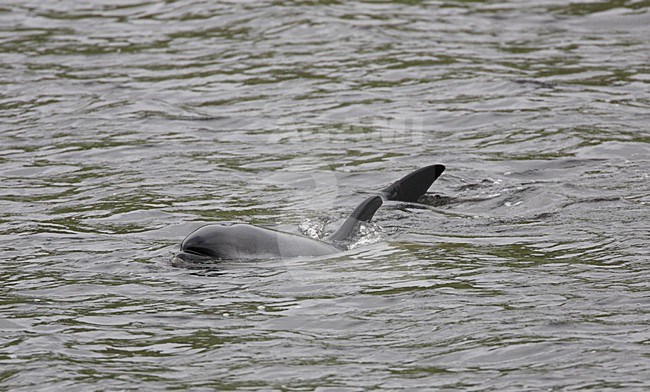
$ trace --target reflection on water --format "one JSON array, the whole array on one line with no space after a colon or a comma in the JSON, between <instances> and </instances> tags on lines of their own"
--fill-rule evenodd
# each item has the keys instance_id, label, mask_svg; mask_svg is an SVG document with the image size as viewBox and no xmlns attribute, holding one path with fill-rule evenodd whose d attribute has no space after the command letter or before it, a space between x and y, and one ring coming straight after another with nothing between
<instances>
[{"instance_id":1,"label":"reflection on water","mask_svg":"<svg viewBox=\"0 0 650 392\"><path fill-rule=\"evenodd\" d=\"M646 1L438 2L293 2L289 4L179 1L124 1L116 2L6 2L0 5L0 247L4 259L0 272L0 385L7 390L132 389L394 390L399 389L648 389L648 295L649 141L648 5ZM225 264L207 271L173 268L169 262L183 237L205 222L242 221L299 233L301 222L330 222L320 230L330 230L367 196L415 168L441 162L448 168L420 205L386 203L375 216L381 239L330 257Z\"/></svg>"}]
</instances>

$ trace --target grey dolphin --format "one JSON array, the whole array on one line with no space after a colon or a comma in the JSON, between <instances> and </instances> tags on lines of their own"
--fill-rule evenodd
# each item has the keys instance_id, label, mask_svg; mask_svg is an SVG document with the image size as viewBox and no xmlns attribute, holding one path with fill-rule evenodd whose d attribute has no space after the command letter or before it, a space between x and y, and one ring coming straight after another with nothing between
<instances>
[{"instance_id":1,"label":"grey dolphin","mask_svg":"<svg viewBox=\"0 0 650 392\"><path fill-rule=\"evenodd\" d=\"M415 202L422 196L445 169L445 165L435 164L415 171L395 182L376 195L365 199L351 214L339 229L328 237L328 242L317 240L294 234L247 224L220 223L203 226L188 235L181 244L179 253L172 259L172 264L178 266L200 265L215 260L261 260L290 258L304 256L320 256L336 253L347 249L344 242L356 232L360 222L369 222L383 202L383 199L396 201Z\"/></svg>"}]
</instances>

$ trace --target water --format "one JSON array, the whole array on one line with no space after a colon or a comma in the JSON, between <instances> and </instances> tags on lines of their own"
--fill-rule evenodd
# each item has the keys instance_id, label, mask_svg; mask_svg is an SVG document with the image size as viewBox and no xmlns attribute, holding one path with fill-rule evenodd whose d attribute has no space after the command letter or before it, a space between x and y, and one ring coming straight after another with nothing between
<instances>
[{"instance_id":1,"label":"water","mask_svg":"<svg viewBox=\"0 0 650 392\"><path fill-rule=\"evenodd\" d=\"M15 391L50 390L350 390L647 390L650 386L650 298L648 291L650 172L650 14L648 1L438 2L277 2L124 1L62 2L5 1L0 4L0 277L0 389ZM330 221L330 231L366 196L414 169L433 162L448 166L421 205L385 204L376 215L382 238L333 257L223 264L209 271L174 268L169 262L183 237L204 222L241 221L298 232L301 223Z\"/></svg>"}]
</instances>

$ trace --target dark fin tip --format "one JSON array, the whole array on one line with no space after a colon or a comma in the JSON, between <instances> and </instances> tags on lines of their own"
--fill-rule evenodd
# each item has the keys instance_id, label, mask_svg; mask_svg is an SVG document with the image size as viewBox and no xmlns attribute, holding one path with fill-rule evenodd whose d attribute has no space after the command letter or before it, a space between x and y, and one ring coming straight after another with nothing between
<instances>
[{"instance_id":1,"label":"dark fin tip","mask_svg":"<svg viewBox=\"0 0 650 392\"><path fill-rule=\"evenodd\" d=\"M355 209L339 229L328 238L332 241L340 241L344 240L353 234L357 229L359 222L369 222L372 218L379 207L384 203L380 196L372 196L364 200L359 206L358 205Z\"/></svg>"},{"instance_id":2,"label":"dark fin tip","mask_svg":"<svg viewBox=\"0 0 650 392\"><path fill-rule=\"evenodd\" d=\"M417 202L418 199L425 194L434 181L444 172L445 166L441 164L435 164L417 170L407 175L383 190L383 194L387 200L409 202Z\"/></svg>"}]
</instances>

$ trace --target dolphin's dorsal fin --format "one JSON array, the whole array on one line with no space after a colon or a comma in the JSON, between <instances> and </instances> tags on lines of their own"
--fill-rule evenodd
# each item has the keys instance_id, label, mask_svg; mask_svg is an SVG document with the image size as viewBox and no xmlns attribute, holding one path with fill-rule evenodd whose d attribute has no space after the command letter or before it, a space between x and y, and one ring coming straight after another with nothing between
<instances>
[{"instance_id":1,"label":"dolphin's dorsal fin","mask_svg":"<svg viewBox=\"0 0 650 392\"><path fill-rule=\"evenodd\" d=\"M420 197L424 195L433 182L444 172L445 166L440 164L436 164L419 169L398 180L382 191L383 196L388 200L395 201L412 202L416 202Z\"/></svg>"},{"instance_id":2,"label":"dolphin's dorsal fin","mask_svg":"<svg viewBox=\"0 0 650 392\"><path fill-rule=\"evenodd\" d=\"M369 222L372 218L377 210L383 203L381 196L372 196L363 201L352 213L339 229L329 237L329 240L334 241L342 241L346 239L356 232L359 222Z\"/></svg>"},{"instance_id":3,"label":"dolphin's dorsal fin","mask_svg":"<svg viewBox=\"0 0 650 392\"><path fill-rule=\"evenodd\" d=\"M383 204L382 196L387 200L393 201L416 202L428 189L432 184L442 173L445 169L445 165L437 164L419 169L411 173L392 184L381 192L381 196L372 196L363 201L352 213L339 229L328 238L332 241L343 241L355 233L360 222L369 222L372 218L377 210Z\"/></svg>"}]
</instances>

